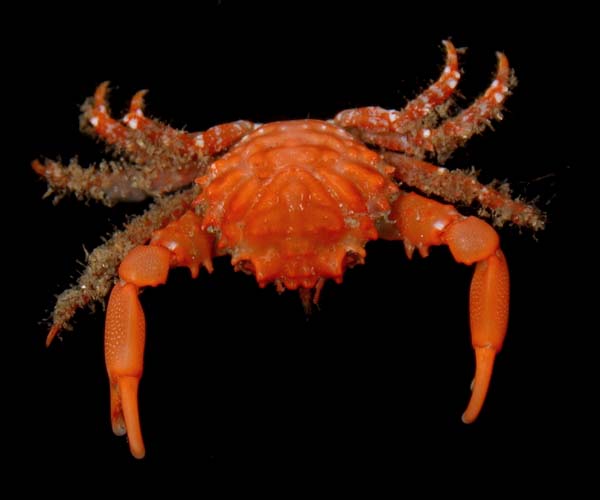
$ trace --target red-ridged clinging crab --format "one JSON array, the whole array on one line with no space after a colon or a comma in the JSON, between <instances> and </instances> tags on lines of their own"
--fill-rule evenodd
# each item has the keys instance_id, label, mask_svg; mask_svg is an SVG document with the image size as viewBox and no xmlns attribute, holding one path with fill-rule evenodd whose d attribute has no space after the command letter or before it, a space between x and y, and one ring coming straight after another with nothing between
<instances>
[{"instance_id":1,"label":"red-ridged clinging crab","mask_svg":"<svg viewBox=\"0 0 600 500\"><path fill-rule=\"evenodd\" d=\"M491 85L474 103L453 117L447 117L448 102L460 78L456 50L450 42L444 42L447 54L446 64L439 79L400 111L369 107L342 111L332 120L293 120L260 125L245 121L223 124L197 134L176 130L146 117L142 111L144 91L135 95L122 122L110 117L106 100L108 84L104 82L83 106L82 128L108 143L119 160L83 169L74 161L65 166L53 161L33 162L33 168L48 181L50 191L97 199L108 205L154 197L154 205L90 254L87 267L76 286L59 295L47 343L65 327L77 309L110 293L105 328L105 356L110 383L112 428L116 435L128 434L131 453L139 459L145 455L138 414L137 392L143 364L145 318L138 296L142 288L165 283L170 268L184 266L197 278L202 265L211 273L213 257L230 254L234 268L253 274L261 288L273 282L278 291L298 290L305 308L317 302L325 280L341 281L346 268L364 262L366 242L379 238L403 241L409 258L416 248L424 258L432 245L447 245L457 262L476 265L470 292L470 323L477 364L471 399L462 418L467 424L477 418L486 396L496 353L501 349L507 326L509 299L509 273L496 231L480 218L462 216L453 206L429 199L428 195L467 205L476 203L500 225L507 221L536 230L544 227L543 215L534 206L511 199L507 193L479 183L470 172L448 170L422 160L428 154L443 159L499 116L514 79L505 56L499 53L497 73Z\"/></svg>"}]
</instances>

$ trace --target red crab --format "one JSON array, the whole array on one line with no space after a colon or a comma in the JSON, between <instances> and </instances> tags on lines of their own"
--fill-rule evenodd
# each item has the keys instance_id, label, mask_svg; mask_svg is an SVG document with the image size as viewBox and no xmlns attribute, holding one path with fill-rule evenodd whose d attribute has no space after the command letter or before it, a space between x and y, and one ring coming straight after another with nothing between
<instances>
[{"instance_id":1,"label":"red crab","mask_svg":"<svg viewBox=\"0 0 600 500\"><path fill-rule=\"evenodd\" d=\"M457 262L476 266L470 292L470 324L477 365L471 399L462 418L466 424L475 420L484 402L496 354L501 348L507 327L509 300L509 273L496 231L480 218L461 215L453 206L429 199L427 195L465 204L476 203L500 225L507 221L536 229L543 227L543 216L534 206L512 200L506 192L483 186L469 173L444 169L422 159L433 154L442 160L499 116L514 79L505 56L498 53L497 75L487 90L474 103L453 117L448 117L449 100L460 78L456 50L450 42L444 42L448 58L440 78L401 111L369 107L342 111L332 120L293 120L260 125L245 121L223 124L198 133L175 130L143 115L143 91L135 94L128 114L120 122L110 117L106 100L108 84L104 82L83 106L82 127L109 144L120 160L82 169L74 160L67 167L53 161L33 162L33 168L48 181L51 193L73 192L79 197L95 198L107 204L156 197L153 206L89 255L88 266L76 286L59 296L47 343L66 325L77 309L90 302L103 299L112 288L107 310L105 333L105 355L110 384L112 428L116 435L128 435L131 452L137 459L145 455L138 414L137 392L143 364L145 318L138 296L143 287L164 284L170 268L184 266L197 278L202 265L211 273L213 257L229 254L234 268L254 275L261 288L273 282L278 291L298 290L305 308L317 302L325 280L341 282L345 269L365 261L365 243L378 238L403 241L409 258L416 248L424 258L432 245L447 245Z\"/></svg>"}]
</instances>

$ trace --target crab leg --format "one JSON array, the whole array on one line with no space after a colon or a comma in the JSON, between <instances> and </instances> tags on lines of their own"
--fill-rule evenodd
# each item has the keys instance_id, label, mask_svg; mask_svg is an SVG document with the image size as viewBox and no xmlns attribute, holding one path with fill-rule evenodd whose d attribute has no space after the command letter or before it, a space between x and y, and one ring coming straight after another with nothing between
<instances>
[{"instance_id":1,"label":"crab leg","mask_svg":"<svg viewBox=\"0 0 600 500\"><path fill-rule=\"evenodd\" d=\"M434 83L419 96L408 103L402 111L388 110L378 107L367 107L345 110L337 114L334 120L336 124L345 127L357 128L366 131L378 133L393 132L398 134L409 131L418 121L426 116L437 106L441 105L449 99L458 83L460 76L456 49L450 41L443 41L446 51L446 64L443 71L438 80Z\"/></svg>"},{"instance_id":2,"label":"crab leg","mask_svg":"<svg viewBox=\"0 0 600 500\"><path fill-rule=\"evenodd\" d=\"M58 199L65 193L73 193L79 199L93 199L101 202L108 206L121 202L138 202L150 197L156 197L176 190L189 185L206 170L208 163L204 161L192 162L175 169L156 169L147 171L134 165L117 162L109 162L103 161L98 165L83 167L75 160L71 160L68 165L47 159L44 164L37 160L31 163L33 170L41 176L45 178L48 184L47 196L56 192Z\"/></svg>"},{"instance_id":3,"label":"crab leg","mask_svg":"<svg viewBox=\"0 0 600 500\"><path fill-rule=\"evenodd\" d=\"M516 81L512 76L508 61L504 54L497 52L498 64L496 76L486 91L467 108L454 117L444 121L441 125L433 130L428 134L424 131L416 136L415 144L430 151L434 151L443 158L447 158L454 150L465 143L474 135L481 132L493 119L502 120L501 112L504 102L510 93L510 89L515 85Z\"/></svg>"},{"instance_id":4,"label":"crab leg","mask_svg":"<svg viewBox=\"0 0 600 500\"><path fill-rule=\"evenodd\" d=\"M475 351L476 369L470 402L462 418L465 423L471 423L476 419L484 403L491 377L496 353L500 351L507 330L509 302L509 273L505 258L499 247L499 237L492 227L478 218L461 216L452 205L445 205L413 193L402 194L394 203L390 217L396 220L395 227L396 233L385 237L402 239L409 258L417 248L422 256L427 256L429 247L433 245L447 245L456 261L467 265L476 264L470 290L470 322L472 342Z\"/></svg>"},{"instance_id":5,"label":"crab leg","mask_svg":"<svg viewBox=\"0 0 600 500\"><path fill-rule=\"evenodd\" d=\"M336 122L342 126L356 128L363 141L380 146L392 151L404 152L413 155L420 155L427 151L436 153L441 160L445 160L453 151L488 126L492 119L501 119L501 109L514 83L506 55L497 52L498 66L495 78L486 91L467 108L457 115L444 121L437 128L396 126L399 116L403 116L404 111L385 110L378 108L364 108L341 112L336 118ZM453 77L446 80L445 87L455 86L459 79ZM431 87L438 89L439 81ZM411 109L412 102L405 108ZM442 89L437 92L443 94Z\"/></svg>"},{"instance_id":6,"label":"crab leg","mask_svg":"<svg viewBox=\"0 0 600 500\"><path fill-rule=\"evenodd\" d=\"M99 85L90 104L84 106L82 120L90 124L94 133L100 137L106 142L125 152L137 163L146 163L151 155L156 156L156 148L164 148L167 154L176 153L180 155L192 158L200 155L212 156L221 152L228 148L253 129L253 124L244 120L217 126L200 133L190 133L174 129L144 116L143 110L145 90L137 92L131 100L130 109L121 122L114 119L109 115L106 98L109 82L105 82Z\"/></svg>"},{"instance_id":7,"label":"crab leg","mask_svg":"<svg viewBox=\"0 0 600 500\"><path fill-rule=\"evenodd\" d=\"M119 267L120 282L113 287L108 304L105 329L105 356L110 385L112 430L117 435L128 435L131 454L137 458L144 458L145 452L139 418L137 392L143 369L143 355L145 339L145 322L144 313L138 297L140 288L147 286L157 286L166 282L169 268L181 266L189 267L193 278L197 277L201 264L212 273L213 236L201 230L201 219L189 210L184 215L161 230L155 232L149 245L135 247L127 255Z\"/></svg>"},{"instance_id":8,"label":"crab leg","mask_svg":"<svg viewBox=\"0 0 600 500\"><path fill-rule=\"evenodd\" d=\"M143 111L145 90L136 93L131 102L130 109L121 122L110 117L107 101L108 81L97 87L94 97L83 105L82 124L115 148L117 152L129 158L135 164L102 161L98 166L82 167L74 159L67 165L48 160L43 164L37 160L32 163L33 170L47 180L50 192L74 192L78 197L96 199L110 206L122 201L140 201L150 196L154 197L190 185L194 179L202 175L214 156L226 150L255 127L251 122L241 121L219 125L202 132L190 133L177 130L145 117Z\"/></svg>"},{"instance_id":9,"label":"crab leg","mask_svg":"<svg viewBox=\"0 0 600 500\"><path fill-rule=\"evenodd\" d=\"M432 194L443 198L452 203L459 202L466 205L470 205L476 202L485 209L491 211L495 224L501 226L507 222L537 230L543 229L545 224L545 218L542 212L534 205L512 199L509 193L496 189L491 186L484 186L478 181L473 173L461 170L450 170L403 154L387 152L383 154L384 160L395 167L394 178L428 195Z\"/></svg>"}]
</instances>

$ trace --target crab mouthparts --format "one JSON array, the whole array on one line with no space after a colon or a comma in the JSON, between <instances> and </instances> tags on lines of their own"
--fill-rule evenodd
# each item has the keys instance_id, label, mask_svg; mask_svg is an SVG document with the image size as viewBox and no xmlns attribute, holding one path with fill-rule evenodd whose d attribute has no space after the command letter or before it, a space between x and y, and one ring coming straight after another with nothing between
<instances>
[{"instance_id":1,"label":"crab mouthparts","mask_svg":"<svg viewBox=\"0 0 600 500\"><path fill-rule=\"evenodd\" d=\"M321 249L316 249L308 255L288 255L283 258L275 258L273 252L269 252L270 258L265 257L239 258L232 261L236 271L241 271L250 275L254 275L261 289L272 282L280 294L287 290L298 290L305 312L310 315L312 304L318 304L322 288L327 280L331 279L338 283L342 282L343 274L346 269L364 263L365 250L361 248L354 250L345 250L338 248L332 248L328 254Z\"/></svg>"}]
</instances>

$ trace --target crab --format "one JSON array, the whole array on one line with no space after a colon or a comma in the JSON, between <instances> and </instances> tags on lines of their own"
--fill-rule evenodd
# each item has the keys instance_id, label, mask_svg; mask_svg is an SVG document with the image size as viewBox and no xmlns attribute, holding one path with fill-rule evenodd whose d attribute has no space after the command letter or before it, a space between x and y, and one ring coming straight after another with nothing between
<instances>
[{"instance_id":1,"label":"crab","mask_svg":"<svg viewBox=\"0 0 600 500\"><path fill-rule=\"evenodd\" d=\"M409 259L416 249L425 258L431 246L446 245L457 262L475 267L470 290L470 326L476 365L471 397L462 419L466 424L476 420L486 397L496 354L500 351L506 333L509 310L509 272L496 230L479 217L462 215L452 204L479 205L479 214L488 216L498 227L507 222L537 230L543 228L544 216L534 205L511 198L508 190L482 185L470 171L449 170L428 161L432 157L441 163L457 148L501 116L501 109L515 82L506 57L499 52L496 76L488 89L468 107L454 114L449 112L452 95L460 79L457 51L451 42L445 40L446 62L440 77L400 111L371 107L344 110L330 120L303 119L262 124L244 121L222 124L198 133L176 130L144 115L144 90L133 96L129 111L121 121L111 118L107 102L108 82L102 83L82 107L81 128L107 143L118 159L83 168L74 160L67 165L48 160L32 162L34 170L48 181L50 193L100 200L107 205L152 197L155 203L88 256L88 265L75 286L59 295L46 344L67 327L76 310L109 294L105 327L105 356L110 386L111 421L114 434L127 435L132 456L142 458L145 454L138 411L137 393L143 366L145 319L139 296L144 288L165 284L170 268L187 267L195 279L202 268L213 272L212 259L229 254L234 269L253 275L261 288L273 283L278 291L297 290L306 310L316 303L327 279L340 283L346 269L364 262L366 243L379 238L402 241Z\"/></svg>"}]
</instances>

